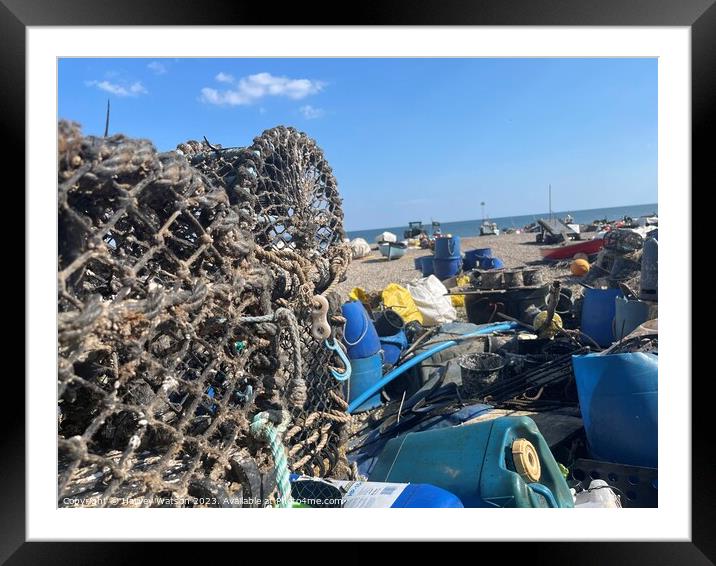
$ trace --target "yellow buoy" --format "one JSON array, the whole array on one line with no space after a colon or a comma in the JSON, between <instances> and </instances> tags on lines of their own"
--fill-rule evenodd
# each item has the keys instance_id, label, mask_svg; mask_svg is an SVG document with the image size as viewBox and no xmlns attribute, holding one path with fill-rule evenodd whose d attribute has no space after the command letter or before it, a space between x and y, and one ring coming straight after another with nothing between
<instances>
[{"instance_id":1,"label":"yellow buoy","mask_svg":"<svg viewBox=\"0 0 716 566\"><path fill-rule=\"evenodd\" d=\"M552 321L549 327L544 327L547 316L547 311L542 311L537 314L533 320L533 327L538 331L538 335L542 338L550 338L557 334L563 326L562 320L558 313L554 313Z\"/></svg>"},{"instance_id":2,"label":"yellow buoy","mask_svg":"<svg viewBox=\"0 0 716 566\"><path fill-rule=\"evenodd\" d=\"M576 259L571 264L570 268L573 275L580 277L586 275L590 269L590 265L587 260L583 259Z\"/></svg>"}]
</instances>

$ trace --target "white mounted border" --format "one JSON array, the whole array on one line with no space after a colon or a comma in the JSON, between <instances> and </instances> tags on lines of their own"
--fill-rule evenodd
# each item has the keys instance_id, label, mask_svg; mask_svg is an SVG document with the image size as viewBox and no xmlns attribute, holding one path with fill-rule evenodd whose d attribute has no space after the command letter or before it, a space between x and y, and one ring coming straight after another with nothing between
<instances>
[{"instance_id":1,"label":"white mounted border","mask_svg":"<svg viewBox=\"0 0 716 566\"><path fill-rule=\"evenodd\" d=\"M27 540L133 540L334 539L471 540L691 540L691 457L690 214L691 187L690 28L462 27L280 27L140 27L66 28L28 27L27 32L27 264L28 300L26 401L27 405ZM660 288L659 497L659 509L592 509L570 510L530 509L399 510L143 509L56 509L56 443L56 227L57 57L282 57L658 57L658 166L661 273Z\"/></svg>"}]
</instances>

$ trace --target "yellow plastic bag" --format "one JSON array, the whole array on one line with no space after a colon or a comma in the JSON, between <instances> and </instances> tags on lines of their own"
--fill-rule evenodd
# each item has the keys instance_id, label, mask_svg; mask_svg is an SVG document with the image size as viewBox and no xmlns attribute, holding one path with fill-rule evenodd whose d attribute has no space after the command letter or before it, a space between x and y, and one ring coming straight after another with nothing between
<instances>
[{"instance_id":1,"label":"yellow plastic bag","mask_svg":"<svg viewBox=\"0 0 716 566\"><path fill-rule=\"evenodd\" d=\"M453 306L458 307L464 307L464 295L452 295L451 299ZM457 286L463 286L468 285L470 281L470 277L466 275L460 276L456 279Z\"/></svg>"},{"instance_id":2,"label":"yellow plastic bag","mask_svg":"<svg viewBox=\"0 0 716 566\"><path fill-rule=\"evenodd\" d=\"M390 308L396 311L403 318L405 322L417 321L423 325L423 317L415 302L407 289L395 283L390 283L382 292L382 299L385 308Z\"/></svg>"},{"instance_id":3,"label":"yellow plastic bag","mask_svg":"<svg viewBox=\"0 0 716 566\"><path fill-rule=\"evenodd\" d=\"M350 292L348 296L351 300L360 301L363 303L367 303L367 294L364 289L359 287L354 287Z\"/></svg>"}]
</instances>

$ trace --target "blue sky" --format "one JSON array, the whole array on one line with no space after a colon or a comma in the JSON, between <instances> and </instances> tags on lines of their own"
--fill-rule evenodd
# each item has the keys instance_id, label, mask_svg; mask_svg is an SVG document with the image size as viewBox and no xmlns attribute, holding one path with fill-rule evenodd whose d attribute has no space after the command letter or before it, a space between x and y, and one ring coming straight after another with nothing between
<instances>
[{"instance_id":1,"label":"blue sky","mask_svg":"<svg viewBox=\"0 0 716 566\"><path fill-rule=\"evenodd\" d=\"M336 175L344 202L346 230L354 230L406 224L410 219L454 221L481 218L480 201L485 201L488 216L499 217L545 212L550 182L554 210L572 210L657 202L657 59L256 59L62 59L59 63L59 117L81 122L85 134L103 135L106 100L111 99L110 132L151 139L159 150L169 150L185 140L207 138L226 147L248 145L261 131L279 124L292 125L317 139Z\"/></svg>"}]
</instances>

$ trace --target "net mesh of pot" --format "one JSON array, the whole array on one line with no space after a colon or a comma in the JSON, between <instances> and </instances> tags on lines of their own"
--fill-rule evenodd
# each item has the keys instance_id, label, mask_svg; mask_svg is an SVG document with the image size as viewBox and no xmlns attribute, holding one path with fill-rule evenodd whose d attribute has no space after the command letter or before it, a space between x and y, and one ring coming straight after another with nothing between
<instances>
[{"instance_id":1,"label":"net mesh of pot","mask_svg":"<svg viewBox=\"0 0 716 566\"><path fill-rule=\"evenodd\" d=\"M465 398L476 398L487 387L493 384L499 379L501 371L505 365L505 361L499 354L483 352L481 353L472 353L461 356L458 360L458 364L461 369L462 384L460 390L461 396Z\"/></svg>"}]
</instances>

